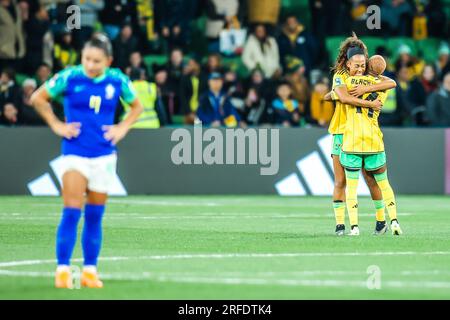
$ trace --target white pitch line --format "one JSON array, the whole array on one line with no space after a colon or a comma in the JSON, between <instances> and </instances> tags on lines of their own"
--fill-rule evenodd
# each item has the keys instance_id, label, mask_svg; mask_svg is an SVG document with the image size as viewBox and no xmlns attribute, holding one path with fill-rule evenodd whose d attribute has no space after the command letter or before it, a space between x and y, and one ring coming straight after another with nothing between
<instances>
[{"instance_id":1,"label":"white pitch line","mask_svg":"<svg viewBox=\"0 0 450 320\"><path fill-rule=\"evenodd\" d=\"M388 252L378 251L376 252L332 252L330 253L314 252L282 253L229 253L221 254L217 253L203 254L184 254L162 255L143 256L133 257L99 257L100 260L108 261L131 260L160 260L183 259L216 259L239 258L284 258L307 257L322 257L367 256L389 256L420 255L424 256L443 255L450 255L450 251L434 251L426 252L406 251ZM55 263L55 259L39 260L26 260L18 261L0 262L0 268L5 267L9 267L29 265L34 265L50 263ZM82 261L82 259L71 259L74 261Z\"/></svg>"},{"instance_id":2,"label":"white pitch line","mask_svg":"<svg viewBox=\"0 0 450 320\"><path fill-rule=\"evenodd\" d=\"M150 280L160 282L195 283L220 284L233 285L268 285L291 286L328 287L356 287L367 288L367 282L354 280L340 280L290 279L243 278L235 277L228 278L226 277L216 277L175 276L168 274L153 274L146 272L139 274L128 274L124 273L110 274L102 274L102 279L107 280L134 281ZM450 281L381 281L382 288L421 288L445 289L450 288ZM20 271L0 270L0 276L23 277L53 277L55 273L49 272L28 272Z\"/></svg>"},{"instance_id":3,"label":"white pitch line","mask_svg":"<svg viewBox=\"0 0 450 320\"><path fill-rule=\"evenodd\" d=\"M162 215L126 214L118 214L112 213L106 215L104 219L111 220L129 219L127 218L146 220L157 220L180 219L188 220L209 219L291 219L314 218L330 218L334 216L327 214L279 214L273 213L257 215L253 215L234 213L229 215L225 213L217 215L206 213L195 215L179 215L175 214L166 216ZM15 213L11 216L4 214L0 214L0 220L44 220L59 219L60 215L59 213L52 214L48 214L45 216L27 216L27 214L19 214ZM374 217L374 214L359 214L360 217ZM409 213L398 213L397 216L407 216L412 215Z\"/></svg>"},{"instance_id":4,"label":"white pitch line","mask_svg":"<svg viewBox=\"0 0 450 320\"><path fill-rule=\"evenodd\" d=\"M29 265L33 265L48 264L53 263L57 264L55 259L44 259L42 260L26 260L18 261L0 262L0 268L7 267L24 266ZM126 260L133 259L129 257L101 257L98 259L106 261L115 261ZM71 260L74 262L81 262L84 260L80 258L76 258ZM140 259L140 257L136 257L136 259Z\"/></svg>"},{"instance_id":5,"label":"white pitch line","mask_svg":"<svg viewBox=\"0 0 450 320\"><path fill-rule=\"evenodd\" d=\"M250 275L259 277L290 276L303 276L307 277L312 276L334 276L338 275L343 276L349 275L360 276L366 276L368 273L361 271L346 271L336 270L332 271L318 270L304 271L279 271L257 272L228 271L222 272L215 272L213 276L232 277L242 277ZM197 276L200 272L161 272L142 272L142 274L136 273L105 273L101 273L102 278L109 279L131 279L129 278L142 279L148 277L155 277L155 275L162 277L190 277ZM4 270L0 270L0 275L35 277L53 277L55 272L26 271ZM383 274L407 276L426 275L449 275L450 272L443 270L434 270L426 271L410 270L408 271L403 271L399 273L395 272L383 272Z\"/></svg>"},{"instance_id":6,"label":"white pitch line","mask_svg":"<svg viewBox=\"0 0 450 320\"><path fill-rule=\"evenodd\" d=\"M210 202L194 201L190 202L190 201L185 202L179 201L174 201L152 200L133 200L125 199L127 200L117 199L109 199L108 201L109 203L124 204L131 205L129 204L142 205L150 205L173 206L218 206L221 204L214 202Z\"/></svg>"}]
</instances>

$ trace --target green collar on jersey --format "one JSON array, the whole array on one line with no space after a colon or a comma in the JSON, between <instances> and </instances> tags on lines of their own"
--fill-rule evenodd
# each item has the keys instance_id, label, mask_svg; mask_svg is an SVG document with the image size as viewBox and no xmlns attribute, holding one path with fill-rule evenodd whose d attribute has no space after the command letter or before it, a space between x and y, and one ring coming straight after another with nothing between
<instances>
[{"instance_id":1,"label":"green collar on jersey","mask_svg":"<svg viewBox=\"0 0 450 320\"><path fill-rule=\"evenodd\" d=\"M80 67L82 71L83 75L84 75L90 79L95 83L97 83L105 79L106 76L109 70L108 66L107 69L106 67L102 75L99 76L94 78L90 78L86 73L83 66L84 65L80 65Z\"/></svg>"}]
</instances>

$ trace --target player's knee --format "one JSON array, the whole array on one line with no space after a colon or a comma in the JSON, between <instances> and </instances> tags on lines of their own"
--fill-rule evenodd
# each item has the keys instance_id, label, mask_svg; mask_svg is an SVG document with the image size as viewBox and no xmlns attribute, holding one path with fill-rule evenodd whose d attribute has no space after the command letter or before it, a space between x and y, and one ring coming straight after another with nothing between
<instances>
[{"instance_id":1,"label":"player's knee","mask_svg":"<svg viewBox=\"0 0 450 320\"><path fill-rule=\"evenodd\" d=\"M365 179L366 182L368 187L370 188L374 188L378 187L376 180L372 178L368 178L370 179Z\"/></svg>"},{"instance_id":2,"label":"player's knee","mask_svg":"<svg viewBox=\"0 0 450 320\"><path fill-rule=\"evenodd\" d=\"M66 207L77 208L81 209L83 206L83 197L81 197L77 195L65 194L64 197L64 206Z\"/></svg>"},{"instance_id":3,"label":"player's knee","mask_svg":"<svg viewBox=\"0 0 450 320\"><path fill-rule=\"evenodd\" d=\"M334 185L335 188L338 189L345 189L346 185L346 180L344 179L336 179Z\"/></svg>"}]
</instances>

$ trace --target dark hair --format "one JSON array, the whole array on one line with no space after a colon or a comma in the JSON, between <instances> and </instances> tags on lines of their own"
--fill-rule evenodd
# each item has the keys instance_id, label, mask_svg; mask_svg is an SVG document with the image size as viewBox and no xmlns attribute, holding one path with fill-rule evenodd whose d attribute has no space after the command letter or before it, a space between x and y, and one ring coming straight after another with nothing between
<instances>
[{"instance_id":1,"label":"dark hair","mask_svg":"<svg viewBox=\"0 0 450 320\"><path fill-rule=\"evenodd\" d=\"M175 47L171 48L169 55L171 55L173 52L178 51L180 51L184 56L184 52L182 48L178 46L173 46Z\"/></svg>"},{"instance_id":2,"label":"dark hair","mask_svg":"<svg viewBox=\"0 0 450 320\"><path fill-rule=\"evenodd\" d=\"M288 86L292 91L292 87L291 85L288 81L284 80L279 81L276 85L277 91L279 87L284 86Z\"/></svg>"},{"instance_id":3,"label":"dark hair","mask_svg":"<svg viewBox=\"0 0 450 320\"><path fill-rule=\"evenodd\" d=\"M145 69L141 68L137 68L133 67L134 68L131 68L129 76L131 81L140 80L143 78L147 79L146 78L146 74Z\"/></svg>"},{"instance_id":4,"label":"dark hair","mask_svg":"<svg viewBox=\"0 0 450 320\"><path fill-rule=\"evenodd\" d=\"M113 53L112 45L108 37L102 33L98 33L88 41L85 43L84 48L97 48L103 50L106 56L108 57L112 57Z\"/></svg>"},{"instance_id":5,"label":"dark hair","mask_svg":"<svg viewBox=\"0 0 450 320\"><path fill-rule=\"evenodd\" d=\"M5 68L0 72L6 74L10 80L14 80L15 81L16 74L15 70L9 67L7 67Z\"/></svg>"},{"instance_id":6,"label":"dark hair","mask_svg":"<svg viewBox=\"0 0 450 320\"><path fill-rule=\"evenodd\" d=\"M390 53L388 49L384 46L377 46L375 50L375 54L380 55L384 57L386 57L390 56Z\"/></svg>"},{"instance_id":7,"label":"dark hair","mask_svg":"<svg viewBox=\"0 0 450 320\"><path fill-rule=\"evenodd\" d=\"M291 18L295 18L299 23L299 20L296 14L293 13L289 13L285 15L284 20L286 22Z\"/></svg>"},{"instance_id":8,"label":"dark hair","mask_svg":"<svg viewBox=\"0 0 450 320\"><path fill-rule=\"evenodd\" d=\"M163 64L159 64L155 63L152 65L152 69L153 75L156 75L158 72L165 71L167 72L167 69L165 65Z\"/></svg>"},{"instance_id":9,"label":"dark hair","mask_svg":"<svg viewBox=\"0 0 450 320\"><path fill-rule=\"evenodd\" d=\"M49 66L49 64L45 62L41 62L36 69L40 68L41 67L46 67L50 69L51 70L52 68L50 64Z\"/></svg>"},{"instance_id":10,"label":"dark hair","mask_svg":"<svg viewBox=\"0 0 450 320\"><path fill-rule=\"evenodd\" d=\"M364 53L366 60L366 64L368 60L368 57L367 48L363 41L360 40L354 32L353 32L351 37L349 37L342 42L341 43L338 56L337 56L335 64L332 68L331 71L336 72L347 69L346 63L348 60L347 56L347 52L349 48L354 47L359 49Z\"/></svg>"}]
</instances>

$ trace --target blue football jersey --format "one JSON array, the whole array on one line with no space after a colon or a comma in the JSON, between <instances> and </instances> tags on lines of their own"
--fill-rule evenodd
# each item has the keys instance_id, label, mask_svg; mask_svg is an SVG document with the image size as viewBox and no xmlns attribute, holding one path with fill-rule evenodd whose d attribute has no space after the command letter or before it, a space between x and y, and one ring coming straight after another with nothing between
<instances>
[{"instance_id":1,"label":"blue football jersey","mask_svg":"<svg viewBox=\"0 0 450 320\"><path fill-rule=\"evenodd\" d=\"M132 103L136 98L136 94L128 77L118 69L112 68L108 68L102 76L93 79L86 76L82 65L66 68L55 75L44 84L49 94L53 99L59 96L63 98L64 111L67 123L76 122L81 122L80 133L78 137L70 139L63 139L62 144L62 153L65 155L76 155L89 158L107 155L116 152L115 146L109 141L104 138L104 133L103 126L108 125L113 125L115 113L121 97L127 103Z\"/></svg>"}]
</instances>

